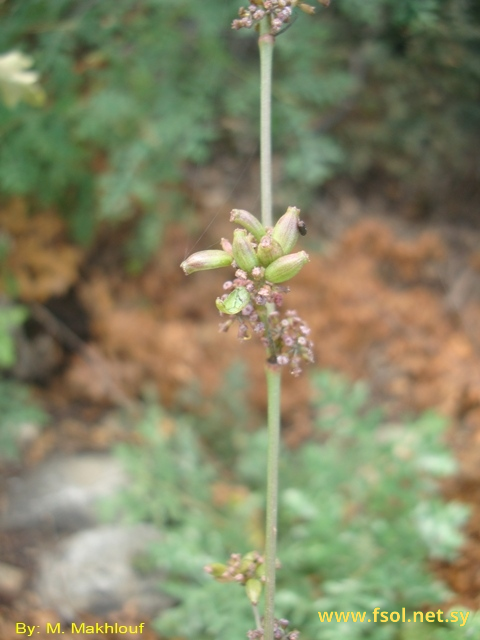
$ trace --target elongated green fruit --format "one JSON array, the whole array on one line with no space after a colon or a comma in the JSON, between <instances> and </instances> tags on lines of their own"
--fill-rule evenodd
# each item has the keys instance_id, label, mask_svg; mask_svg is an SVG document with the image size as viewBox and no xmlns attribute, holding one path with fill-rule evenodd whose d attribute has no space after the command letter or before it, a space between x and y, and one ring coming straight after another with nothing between
<instances>
[{"instance_id":1,"label":"elongated green fruit","mask_svg":"<svg viewBox=\"0 0 480 640\"><path fill-rule=\"evenodd\" d=\"M308 254L304 251L299 251L301 252L286 255L279 258L265 268L265 279L270 282L275 284L287 281L296 275L309 260Z\"/></svg>"},{"instance_id":2,"label":"elongated green fruit","mask_svg":"<svg viewBox=\"0 0 480 640\"><path fill-rule=\"evenodd\" d=\"M185 260L180 265L186 275L189 275L197 271L207 270L230 266L233 260L233 256L222 250L204 250L191 255Z\"/></svg>"},{"instance_id":3,"label":"elongated green fruit","mask_svg":"<svg viewBox=\"0 0 480 640\"><path fill-rule=\"evenodd\" d=\"M246 591L247 596L252 604L254 605L258 604L259 599L262 591L262 585L261 581L255 578L252 578L247 581L245 585Z\"/></svg>"},{"instance_id":4,"label":"elongated green fruit","mask_svg":"<svg viewBox=\"0 0 480 640\"><path fill-rule=\"evenodd\" d=\"M230 221L239 224L252 234L257 241L260 241L265 234L266 230L262 223L254 216L246 210L232 209L230 217Z\"/></svg>"},{"instance_id":5,"label":"elongated green fruit","mask_svg":"<svg viewBox=\"0 0 480 640\"><path fill-rule=\"evenodd\" d=\"M285 255L290 253L294 247L300 235L298 226L300 211L297 207L292 206L287 209L285 214L278 220L273 230L272 237L279 242Z\"/></svg>"},{"instance_id":6,"label":"elongated green fruit","mask_svg":"<svg viewBox=\"0 0 480 640\"><path fill-rule=\"evenodd\" d=\"M273 238L270 234L266 234L262 239L259 244L257 248L257 255L260 261L263 266L267 266L274 261L280 257L284 255L283 249L278 241Z\"/></svg>"},{"instance_id":7,"label":"elongated green fruit","mask_svg":"<svg viewBox=\"0 0 480 640\"><path fill-rule=\"evenodd\" d=\"M238 266L249 274L255 267L260 265L259 261L254 248L246 230L242 229L234 229L234 237L232 246L233 250L233 256Z\"/></svg>"},{"instance_id":8,"label":"elongated green fruit","mask_svg":"<svg viewBox=\"0 0 480 640\"><path fill-rule=\"evenodd\" d=\"M227 570L227 566L225 564L219 563L212 563L208 568L212 576L217 579L221 579L224 575L225 571Z\"/></svg>"}]
</instances>

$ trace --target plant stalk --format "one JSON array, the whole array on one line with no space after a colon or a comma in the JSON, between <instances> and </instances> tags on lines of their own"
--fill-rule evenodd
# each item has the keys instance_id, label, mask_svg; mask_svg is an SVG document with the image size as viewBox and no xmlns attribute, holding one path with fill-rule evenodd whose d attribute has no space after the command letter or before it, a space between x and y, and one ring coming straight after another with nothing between
<instances>
[{"instance_id":1,"label":"plant stalk","mask_svg":"<svg viewBox=\"0 0 480 640\"><path fill-rule=\"evenodd\" d=\"M275 39L270 33L270 21L267 16L260 23L259 49L260 55L260 167L261 189L261 210L262 222L265 227L273 226L272 203L272 165L271 142L271 95L273 50Z\"/></svg>"},{"instance_id":2,"label":"plant stalk","mask_svg":"<svg viewBox=\"0 0 480 640\"><path fill-rule=\"evenodd\" d=\"M276 569L277 523L278 501L278 480L280 425L281 373L279 367L266 365L266 371L268 402L268 441L267 466L266 523L265 566L265 575L266 579L265 594L264 640L273 640L274 620Z\"/></svg>"},{"instance_id":3,"label":"plant stalk","mask_svg":"<svg viewBox=\"0 0 480 640\"><path fill-rule=\"evenodd\" d=\"M280 419L281 374L279 368L267 364L266 371L268 402L267 416L268 426L266 511L265 574L266 579L265 592L264 640L273 640L275 608L276 559L278 496L278 476ZM262 224L266 227L273 227L272 198L272 164L271 141L271 98L273 50L275 39L270 32L270 21L267 16L260 24L259 50L260 54L260 157L261 203Z\"/></svg>"}]
</instances>

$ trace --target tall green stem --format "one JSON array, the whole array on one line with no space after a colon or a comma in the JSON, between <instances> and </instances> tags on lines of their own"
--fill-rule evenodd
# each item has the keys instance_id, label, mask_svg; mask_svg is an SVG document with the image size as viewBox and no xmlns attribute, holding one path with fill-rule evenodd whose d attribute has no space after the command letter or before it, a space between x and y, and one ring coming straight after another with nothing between
<instances>
[{"instance_id":1,"label":"tall green stem","mask_svg":"<svg viewBox=\"0 0 480 640\"><path fill-rule=\"evenodd\" d=\"M265 590L265 605L264 640L273 640L274 620L276 565L277 527L278 497L278 472L280 429L280 407L281 385L281 374L279 368L274 368L267 365L266 370L268 401L268 438L267 471L266 523L265 570L266 581Z\"/></svg>"},{"instance_id":2,"label":"tall green stem","mask_svg":"<svg viewBox=\"0 0 480 640\"><path fill-rule=\"evenodd\" d=\"M273 640L274 623L276 565L278 490L278 475L280 416L281 375L278 368L267 365L266 370L268 401L268 439L267 472L266 523L265 567L266 576L265 599L264 640ZM261 201L262 222L264 226L273 226L272 203L271 123L271 87L274 38L270 33L270 22L268 17L261 22L259 43L260 57L260 125Z\"/></svg>"},{"instance_id":3,"label":"tall green stem","mask_svg":"<svg viewBox=\"0 0 480 640\"><path fill-rule=\"evenodd\" d=\"M264 226L273 226L272 205L272 172L271 149L271 94L273 50L275 39L270 33L270 23L269 18L264 18L260 24L259 50L260 54L260 152L261 202L262 222Z\"/></svg>"}]
</instances>

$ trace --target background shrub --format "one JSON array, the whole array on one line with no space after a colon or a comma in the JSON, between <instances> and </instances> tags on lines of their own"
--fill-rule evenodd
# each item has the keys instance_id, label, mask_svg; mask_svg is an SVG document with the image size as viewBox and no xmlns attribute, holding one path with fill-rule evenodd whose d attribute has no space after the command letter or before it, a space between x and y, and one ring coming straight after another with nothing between
<instances>
[{"instance_id":1,"label":"background shrub","mask_svg":"<svg viewBox=\"0 0 480 640\"><path fill-rule=\"evenodd\" d=\"M316 392L315 421L316 431L312 441L282 454L280 504L279 551L282 567L278 575L278 609L302 630L304 640L343 638L400 639L409 625L396 624L319 623L317 611L371 611L378 605L383 611L411 611L446 600L448 593L429 570L430 559L453 559L462 541L461 528L468 514L465 506L441 501L437 480L454 472L454 460L440 441L444 423L437 415L428 413L401 425L384 424L379 410L366 410L367 394L362 384L351 385L329 373L317 371L312 380ZM182 416L174 421L157 408L151 406L139 428L145 441L142 447L121 446L120 453L132 477L132 485L122 500L131 519L155 522L165 534L162 544L154 550L154 562L167 570L167 580L160 586L180 602L157 621L161 635L209 640L220 637L241 637L249 624L251 613L242 593L235 585L219 585L201 570L207 563L263 546L263 466L266 444L265 430L253 434L237 448L235 461L213 458L203 449L201 433ZM428 625L431 635L450 632L447 627ZM227 430L235 430L235 416L231 414Z\"/></svg>"},{"instance_id":2,"label":"background shrub","mask_svg":"<svg viewBox=\"0 0 480 640\"><path fill-rule=\"evenodd\" d=\"M28 2L4 1L1 6L0 53L16 49L33 56L48 100L39 110L22 103L13 109L0 105L0 194L22 194L35 202L52 203L68 218L78 240L90 240L99 221L116 221L139 214L144 215L140 236L130 249L138 258L156 246L163 224L173 210L178 216L178 185L187 164L205 163L215 152L250 157L256 150L257 98L257 48L254 36L229 30L239 3L214 0L202 4L192 0L118 0L114 3L73 0L33 0ZM314 21L299 13L300 25L278 38L274 94L274 139L277 156L282 157L279 198L294 192L300 203L330 176L342 173L361 179L380 173L405 179L410 190L433 198L438 184L453 187L461 178L463 190L475 175L479 144L480 12L475 3L455 0L372 0L367 3L354 0L336 0L327 11L320 8Z\"/></svg>"}]
</instances>

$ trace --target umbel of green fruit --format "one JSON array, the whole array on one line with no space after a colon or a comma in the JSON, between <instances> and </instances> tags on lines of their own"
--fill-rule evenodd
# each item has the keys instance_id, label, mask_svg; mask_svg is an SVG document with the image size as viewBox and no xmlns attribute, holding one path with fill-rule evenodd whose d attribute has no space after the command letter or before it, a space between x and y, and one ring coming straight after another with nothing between
<instances>
[{"instance_id":1,"label":"umbel of green fruit","mask_svg":"<svg viewBox=\"0 0 480 640\"><path fill-rule=\"evenodd\" d=\"M264 280L273 284L283 283L294 277L309 260L307 253L303 251L291 253L305 226L299 218L300 210L291 205L273 228L266 229L258 219L246 210L232 209L230 220L242 225L243 229L235 229L232 243L222 239L223 250L207 250L194 253L182 262L181 266L186 275L203 270L214 269L234 264L257 281ZM238 288L225 300L217 300L217 307L224 313L232 314L241 311L248 303L246 292Z\"/></svg>"}]
</instances>

